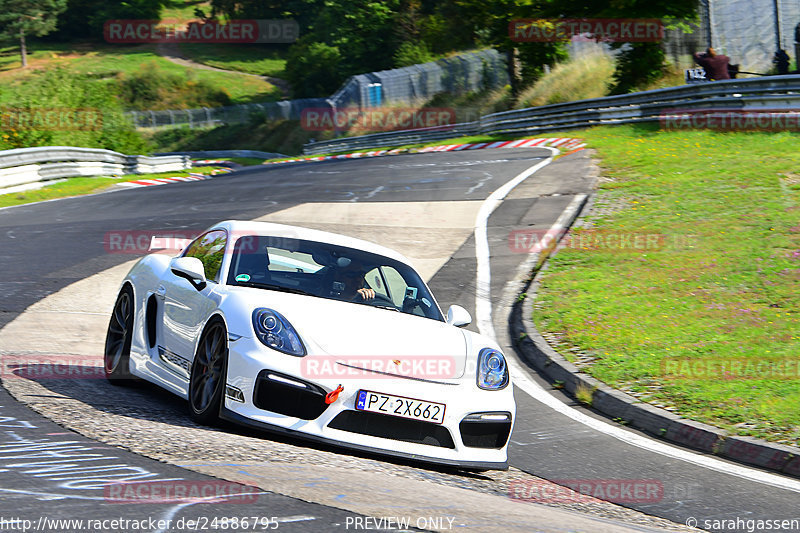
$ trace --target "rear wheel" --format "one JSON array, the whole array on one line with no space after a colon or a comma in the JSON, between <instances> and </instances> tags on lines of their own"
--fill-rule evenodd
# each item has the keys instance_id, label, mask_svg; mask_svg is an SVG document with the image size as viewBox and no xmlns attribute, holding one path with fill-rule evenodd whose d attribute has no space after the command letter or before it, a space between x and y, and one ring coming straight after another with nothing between
<instances>
[{"instance_id":1,"label":"rear wheel","mask_svg":"<svg viewBox=\"0 0 800 533\"><path fill-rule=\"evenodd\" d=\"M130 353L133 329L134 305L133 292L127 284L120 292L116 301L114 307L107 331L104 355L104 373L109 382L115 385L127 385L133 380L129 368Z\"/></svg>"},{"instance_id":2,"label":"rear wheel","mask_svg":"<svg viewBox=\"0 0 800 533\"><path fill-rule=\"evenodd\" d=\"M228 355L227 332L224 323L218 319L214 319L206 328L200 340L191 370L189 386L189 400L191 417L198 422L209 425L218 422L226 381L227 359Z\"/></svg>"}]
</instances>

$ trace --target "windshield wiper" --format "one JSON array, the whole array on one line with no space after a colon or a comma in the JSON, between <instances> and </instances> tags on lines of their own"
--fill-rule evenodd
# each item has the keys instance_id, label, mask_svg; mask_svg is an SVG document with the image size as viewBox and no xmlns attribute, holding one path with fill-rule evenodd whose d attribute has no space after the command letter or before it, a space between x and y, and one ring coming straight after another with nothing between
<instances>
[{"instance_id":1,"label":"windshield wiper","mask_svg":"<svg viewBox=\"0 0 800 533\"><path fill-rule=\"evenodd\" d=\"M275 284L252 282L236 281L237 286L243 286L277 291L310 296L318 296L308 292L301 289L292 288L279 285Z\"/></svg>"}]
</instances>

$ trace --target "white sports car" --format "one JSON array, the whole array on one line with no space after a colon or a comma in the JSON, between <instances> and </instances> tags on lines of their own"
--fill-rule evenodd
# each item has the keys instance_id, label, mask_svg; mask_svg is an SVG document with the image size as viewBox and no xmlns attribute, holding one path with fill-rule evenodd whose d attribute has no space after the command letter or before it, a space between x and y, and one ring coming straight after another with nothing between
<instances>
[{"instance_id":1,"label":"white sports car","mask_svg":"<svg viewBox=\"0 0 800 533\"><path fill-rule=\"evenodd\" d=\"M507 469L507 446L515 415L515 403L505 358L493 340L461 328L472 321L466 309L452 305L444 316L425 283L402 255L376 244L336 234L290 226L258 222L226 221L212 227L185 247L177 257L154 253L139 260L123 281L108 328L105 352L105 374L112 383L121 384L135 377L144 378L188 400L193 419L209 425L220 419L372 452L478 470Z\"/></svg>"}]
</instances>

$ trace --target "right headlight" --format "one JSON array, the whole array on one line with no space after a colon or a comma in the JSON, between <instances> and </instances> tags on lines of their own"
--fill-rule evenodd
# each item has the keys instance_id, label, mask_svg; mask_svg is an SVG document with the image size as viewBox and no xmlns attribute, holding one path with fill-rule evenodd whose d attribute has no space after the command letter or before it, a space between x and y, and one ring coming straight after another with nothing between
<instances>
[{"instance_id":1,"label":"right headlight","mask_svg":"<svg viewBox=\"0 0 800 533\"><path fill-rule=\"evenodd\" d=\"M256 335L261 342L271 348L295 356L302 356L306 355L306 350L294 328L285 317L276 311L266 308L259 308L254 310L253 315L253 325Z\"/></svg>"},{"instance_id":2,"label":"right headlight","mask_svg":"<svg viewBox=\"0 0 800 533\"><path fill-rule=\"evenodd\" d=\"M477 368L477 384L479 388L487 390L499 390L504 388L508 385L509 379L509 375L506 361L502 353L496 349L488 348L484 348L479 352Z\"/></svg>"}]
</instances>

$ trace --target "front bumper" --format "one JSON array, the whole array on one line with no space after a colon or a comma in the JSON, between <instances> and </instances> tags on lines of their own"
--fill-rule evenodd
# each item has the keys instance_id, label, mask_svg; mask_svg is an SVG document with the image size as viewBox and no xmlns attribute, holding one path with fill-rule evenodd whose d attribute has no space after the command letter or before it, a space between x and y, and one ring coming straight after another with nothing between
<instances>
[{"instance_id":1,"label":"front bumper","mask_svg":"<svg viewBox=\"0 0 800 533\"><path fill-rule=\"evenodd\" d=\"M449 381L418 380L392 376L367 374L357 377L308 375L301 358L279 353L268 349L252 338L243 338L230 344L227 385L231 394L226 394L221 416L230 421L253 427L346 447L352 449L414 460L478 470L507 469L507 446L515 415L515 405L511 384L501 391L486 391L478 388L472 375ZM445 415L442 424L410 420L388 415L368 413L354 408L359 389L446 404ZM322 403L325 394L336 389L340 384L344 389L331 405ZM480 420L480 413L494 414L494 419ZM508 420L504 423L498 420L500 412L507 414ZM266 373L270 375L269 388L265 388Z\"/></svg>"}]
</instances>

